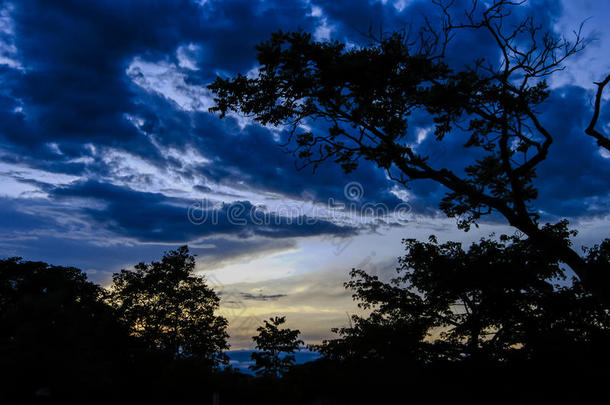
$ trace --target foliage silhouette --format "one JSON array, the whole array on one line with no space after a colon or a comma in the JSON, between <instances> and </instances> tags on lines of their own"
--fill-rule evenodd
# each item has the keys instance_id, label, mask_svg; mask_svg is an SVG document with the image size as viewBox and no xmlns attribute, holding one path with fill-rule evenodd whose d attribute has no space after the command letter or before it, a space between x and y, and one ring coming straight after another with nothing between
<instances>
[{"instance_id":1,"label":"foliage silhouette","mask_svg":"<svg viewBox=\"0 0 610 405\"><path fill-rule=\"evenodd\" d=\"M209 367L212 360L200 356L174 355L132 334L118 310L109 305L112 297L110 292L88 281L85 274L77 268L49 265L45 263L24 261L18 258L0 260L0 366L5 372L0 382L0 403L31 404L73 404L141 403L154 404L185 403L212 397L213 392L222 392L223 404L248 402L254 394L264 398L250 382L249 377L228 370L223 371ZM185 269L179 263L189 262L186 247L176 251L185 259L166 260L165 264L173 263L177 269ZM175 272L169 270L166 274L156 273L159 277L176 276ZM171 252L165 256L173 257L176 252ZM235 392L236 387L244 392Z\"/></svg>"},{"instance_id":2,"label":"foliage silhouette","mask_svg":"<svg viewBox=\"0 0 610 405\"><path fill-rule=\"evenodd\" d=\"M295 357L293 354L304 342L298 339L300 331L287 328L280 328L286 321L285 317L275 317L264 321L264 325L257 328L258 334L252 338L256 345L256 349L261 352L253 352L251 356L256 363L248 368L252 369L258 376L275 377L280 377L290 370L294 363Z\"/></svg>"},{"instance_id":3,"label":"foliage silhouette","mask_svg":"<svg viewBox=\"0 0 610 405\"><path fill-rule=\"evenodd\" d=\"M360 307L371 311L367 316L353 315L353 326L336 330L343 338L324 342L318 349L330 359L367 359L424 364L441 361L519 362L584 355L594 347L601 351L610 337L610 314L585 291L578 280L568 280L556 257L551 257L528 239L504 236L498 240L484 239L464 251L460 243L450 242L439 244L434 236L426 243L411 239L403 240L407 254L399 259L398 276L387 283L361 270L351 270L351 280L344 285L353 291ZM566 223L555 226L544 229L562 238L568 238ZM588 261L598 260L607 247L598 246L588 252Z\"/></svg>"},{"instance_id":4,"label":"foliage silhouette","mask_svg":"<svg viewBox=\"0 0 610 405\"><path fill-rule=\"evenodd\" d=\"M111 293L88 281L81 270L16 259L0 260L0 366L9 372L0 383L0 401L4 403L145 403L152 404L210 402L214 393L219 394L222 404L335 404L388 403L401 396L412 401L467 403L488 402L491 397L523 404L525 394L530 402L588 402L603 393L610 355L607 346L609 328L608 313L575 281L566 280L556 258L549 258L532 241L507 236L499 240L485 239L464 251L459 244L405 240L407 255L399 260L399 276L389 284L358 270L346 285L355 292L355 298L372 313L354 318L354 326L342 330L343 337L319 346L326 357L308 364L294 365L291 354L302 344L297 330L280 329L286 318L272 318L259 328L254 341L262 352L254 359L261 368L254 370L271 378L254 378L231 369L212 368L210 357L175 352L134 333L125 323L124 312L109 306ZM191 257L185 247L165 254L165 264L149 264L147 269L164 267L155 273L159 279L176 280L189 273ZM610 256L607 243L586 250L588 264L604 266ZM546 230L567 239L565 224ZM569 374L571 383L553 392L552 388ZM169 291L166 286L155 291Z\"/></svg>"},{"instance_id":5,"label":"foliage silhouette","mask_svg":"<svg viewBox=\"0 0 610 405\"><path fill-rule=\"evenodd\" d=\"M212 365L217 366L228 361L222 350L228 349L227 321L224 317L213 314L219 307L220 299L213 290L207 286L203 277L193 275L195 264L194 256L190 255L187 245L165 253L160 262L142 263L137 264L134 271L123 270L113 275L113 283L111 293L111 302L133 335L146 342L150 347L169 354L175 358L193 358L209 361Z\"/></svg>"},{"instance_id":6,"label":"foliage silhouette","mask_svg":"<svg viewBox=\"0 0 610 405\"><path fill-rule=\"evenodd\" d=\"M86 275L76 268L55 266L40 262L22 261L19 257L0 261L0 365L5 372L0 397L11 403L27 403L49 397L62 398L66 403L90 391L98 391L112 383L119 392L123 384L124 371L130 366L130 355L137 351L138 346L118 320L113 309L103 302L106 293L102 288L86 280ZM97 396L97 400L110 399L111 392Z\"/></svg>"},{"instance_id":7,"label":"foliage silhouette","mask_svg":"<svg viewBox=\"0 0 610 405\"><path fill-rule=\"evenodd\" d=\"M448 216L457 218L459 227L467 230L483 216L495 212L501 214L511 225L524 233L549 254L556 255L576 273L585 287L610 309L610 270L590 265L562 238L556 238L541 225L539 212L533 204L539 193L532 183L538 165L546 159L554 138L541 120L537 111L550 94L546 79L561 69L565 60L583 49L587 41L578 31L573 43L550 32L543 32L531 16L516 22L514 15L522 15L523 1L496 0L488 3L475 1L465 12L453 3L438 1L440 20L437 28L428 18L416 36L398 32L373 39L371 46L349 47L339 42L315 42L307 32L274 33L269 40L257 46L259 69L255 77L241 75L227 79L218 77L208 88L215 93L215 106L209 110L219 112L221 117L232 111L248 115L264 125L284 125L290 134L287 144L303 165L316 165L331 158L347 172L354 170L362 159L370 160L386 171L388 176L406 187L409 181L424 179L433 180L449 189L439 208ZM431 153L425 154L412 144L407 120L415 113L430 116L438 148L447 136L460 137L472 160L464 168L449 169ZM476 59L466 66L452 64L447 52L455 35L465 31L473 32L496 45L497 58ZM592 121L585 132L597 140L599 146L607 149L610 144L607 136L596 129L604 86L610 81L610 76L599 83ZM309 130L313 121L321 124L318 130Z\"/></svg>"}]
</instances>

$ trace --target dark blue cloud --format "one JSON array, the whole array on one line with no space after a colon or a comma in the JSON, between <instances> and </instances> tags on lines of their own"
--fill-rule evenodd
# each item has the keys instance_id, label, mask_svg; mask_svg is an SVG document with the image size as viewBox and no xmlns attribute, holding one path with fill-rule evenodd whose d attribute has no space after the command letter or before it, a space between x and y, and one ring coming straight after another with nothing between
<instances>
[{"instance_id":1,"label":"dark blue cloud","mask_svg":"<svg viewBox=\"0 0 610 405\"><path fill-rule=\"evenodd\" d=\"M307 191L306 199L342 198L343 180L339 171L330 167L320 176L295 171L291 158L284 154L266 131L252 127L242 133L229 130L230 122L221 122L203 112L185 112L161 96L146 92L133 83L126 70L134 58L179 64L176 54L178 47L196 43L195 51L188 54L201 69L188 75L187 83L205 85L218 73L232 73L252 68L254 61L254 45L279 28L287 30L299 27L312 31L316 19L307 15L308 5L301 3L236 1L208 2L202 7L193 1L47 1L26 0L11 3L15 34L13 40L18 51L16 56L23 70L1 66L0 77L4 85L0 95L0 145L3 162L94 179L112 177L115 162L104 159L103 147L127 151L164 170L170 168L187 178L198 179L234 186L238 183L251 190L272 192L295 197ZM69 239L56 241L56 246L75 244L69 233L88 231L77 227L81 219L108 235L148 243L185 243L199 238L223 235L252 240L239 246L227 238L214 249L200 250L213 260L219 261L257 246L253 241L262 238L279 239L323 234L350 235L355 229L339 227L323 220L304 227L281 217L273 217L273 225L237 226L226 221L228 206L223 207L217 225L194 225L187 221L186 210L191 201L167 198L161 194L142 193L92 180L61 187L31 179L14 177L50 194L51 202L34 202L43 208L36 214L25 214L14 206L11 220L3 220L1 226L16 232L38 231L39 248L46 256L54 258L51 238L64 235ZM151 141L151 136L159 145L180 148L193 147L202 151L214 163L186 169L180 160L163 154ZM64 219L74 219L69 227L57 223L52 214L76 198L96 201L93 207L71 206ZM371 196L383 193L391 199L384 177L372 170L368 173ZM145 174L124 175L121 180L147 184L150 180ZM138 130L127 116L137 116L145 121ZM34 251L13 245L5 251ZM208 186L199 186L198 192L211 192ZM249 202L241 202L246 211L253 207Z\"/></svg>"},{"instance_id":2,"label":"dark blue cloud","mask_svg":"<svg viewBox=\"0 0 610 405\"><path fill-rule=\"evenodd\" d=\"M147 193L110 184L139 184L141 190L154 182L149 173L116 173L117 159L109 159L107 149L124 151L165 172L191 181L195 192L213 196L219 184L237 192L273 193L278 198L346 202L342 187L352 180L363 184L364 196L360 203L383 202L391 208L401 201L390 192L393 183L369 161L347 177L336 164L323 164L315 175L308 169L296 171L294 157L282 150L271 132L254 124L242 129L232 117L222 121L204 111L188 111L152 89L142 88L126 73L134 59L173 66L186 85L204 87L218 75L242 74L255 66L255 46L277 29L315 31L325 20L333 38L365 45L371 40L365 35L370 26L375 33L420 24L423 16L438 13L429 1L410 2L403 10L397 10L391 1L289 1L211 0L204 3L191 0L146 1L142 0L14 0L1 3L10 6L15 35L1 33L0 40L14 43L19 69L0 64L0 162L79 176L81 180L63 187L14 174L9 175L50 195L48 200L2 199L6 214L0 221L0 229L38 238L40 251L52 258L53 247L88 254L101 247L92 235L91 242L63 239L58 235L99 231L112 237L163 245L215 238L215 247L198 250L213 262L267 248L267 239L285 247L290 238L315 235L349 235L356 231L321 220L310 226L289 223L288 218L274 217L274 226L259 226L248 221L244 227L222 221L213 226L190 224L185 212L192 201L151 192ZM557 137L548 159L539 169L539 208L554 215L578 216L584 211L598 215L607 211L608 163L582 131L590 113L589 94L578 88L565 88L554 93L543 109L543 120ZM477 155L463 148L464 137L457 134L439 143L429 136L419 146L447 167L460 170ZM457 66L471 61L475 56L494 60L497 53L490 38L467 31L455 39L451 62ZM445 189L431 182L413 182L411 204L416 211L433 215ZM521 9L511 17L517 20L532 12L543 26L551 27L561 13L560 1L546 0ZM168 149L199 151L208 161L199 164L164 152ZM33 248L5 241L2 250L34 252ZM426 117L413 116L409 128L427 127ZM230 204L218 209L219 217L226 219ZM321 7L322 16L311 15L312 5ZM181 65L185 56L198 70ZM62 222L53 214L70 206L71 212L62 211ZM610 109L605 108L601 122L608 122ZM253 207L249 201L240 202L246 211ZM80 199L95 202L89 206L77 203ZM469 1L459 0L454 7L461 8ZM129 117L139 120L137 128Z\"/></svg>"},{"instance_id":3,"label":"dark blue cloud","mask_svg":"<svg viewBox=\"0 0 610 405\"><path fill-rule=\"evenodd\" d=\"M188 72L187 82L205 85L219 72L233 73L246 70L254 65L255 45L277 29L315 29L316 19L307 15L310 7L301 2L211 1L201 7L192 1L122 1L88 2L68 1L50 2L27 0L13 5L18 56L26 71L7 79L12 90L5 101L3 129L0 133L7 150L14 153L4 158L48 170L76 174L92 173L104 175L108 165L92 154L88 144L124 149L162 166L176 164L156 148L125 116L132 115L146 119L142 129L147 133L157 135L161 144L182 146L192 143L219 161L215 168L203 171L212 181L232 180L231 176L247 176L253 181L252 186L265 188L271 191L288 191L310 189L312 194L325 198L341 192L341 172L332 168L315 177L308 173L296 174L290 157L283 154L264 130L251 129L233 142L222 135L229 131L225 124L218 124L204 113L181 113L165 100L150 101L155 98L135 86L125 72L133 57L140 56L146 60L178 63L175 51L180 45L195 44L201 49L192 55L200 67L198 71ZM359 174L360 179L373 181L368 189L371 197L393 200L391 195L379 196L389 183L370 167ZM85 164L74 160L83 156L92 158L96 163ZM56 144L62 155L49 148L49 143ZM250 132L257 132L251 139Z\"/></svg>"},{"instance_id":4,"label":"dark blue cloud","mask_svg":"<svg viewBox=\"0 0 610 405\"><path fill-rule=\"evenodd\" d=\"M569 86L554 91L541 110L543 123L554 137L548 158L540 164L536 184L539 190L539 201L537 205L548 214L556 216L565 216L569 217L606 215L610 210L610 159L603 157L594 139L583 133L592 116L591 106L592 94L585 89ZM602 122L607 122L610 117L610 106L606 105L601 116Z\"/></svg>"},{"instance_id":5,"label":"dark blue cloud","mask_svg":"<svg viewBox=\"0 0 610 405\"><path fill-rule=\"evenodd\" d=\"M43 260L57 265L74 266L86 270L90 279L102 284L109 283L112 273L139 261L149 262L158 259L160 252L170 250L188 241L182 240L178 243L167 243L161 238L156 242L139 243L117 235L101 227L94 221L89 221L92 229L86 229L74 219L74 212L68 213L66 209L58 209L45 200L30 200L16 201L12 199L0 198L0 209L3 214L0 223L0 258L19 256L29 260ZM261 237L251 238L236 238L228 236L217 236L207 238L199 243L190 243L190 249L198 258L198 264L205 269L213 269L226 262L255 257L292 248L296 245L291 239L282 240ZM89 220L87 216L81 216L81 219Z\"/></svg>"},{"instance_id":6,"label":"dark blue cloud","mask_svg":"<svg viewBox=\"0 0 610 405\"><path fill-rule=\"evenodd\" d=\"M356 228L338 226L320 219L303 217L289 218L273 213L266 214L247 201L238 201L230 204L224 203L217 205L207 201L194 206L189 217L189 207L193 206L193 201L171 198L158 193L140 192L114 185L88 181L54 189L50 193L51 197L58 200L81 198L99 201L104 207L84 208L80 209L92 222L120 236L128 237L141 242L155 242L178 243L215 235L228 235L240 238L259 236L277 238L299 237L328 234L336 236L350 236L356 232Z\"/></svg>"},{"instance_id":7,"label":"dark blue cloud","mask_svg":"<svg viewBox=\"0 0 610 405\"><path fill-rule=\"evenodd\" d=\"M343 189L348 182L355 181L362 183L365 192L363 201L385 202L390 208L400 201L388 191L392 183L386 179L384 173L368 162L364 162L356 172L346 176L340 167L331 163L322 165L314 174L311 167L298 170L295 165L295 157L279 145L268 130L257 125L250 125L241 130L231 118L221 121L209 114L193 113L169 109L167 101L155 96L147 95L150 101L148 105L157 113L148 117L143 125L148 133L155 136L167 146L182 148L190 146L213 159L213 163L205 163L182 172L184 176L191 178L203 177L218 183L234 186L241 184L249 189L278 193L286 197L310 199L325 203L330 197L337 201L345 201ZM170 166L177 170L183 170L181 161L172 162L162 157L162 161L154 161L157 165Z\"/></svg>"}]
</instances>

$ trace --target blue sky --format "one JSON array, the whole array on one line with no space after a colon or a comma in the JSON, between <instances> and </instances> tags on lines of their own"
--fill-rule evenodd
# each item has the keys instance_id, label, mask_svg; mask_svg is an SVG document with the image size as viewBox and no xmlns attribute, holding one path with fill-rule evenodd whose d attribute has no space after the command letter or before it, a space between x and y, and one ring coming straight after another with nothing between
<instances>
[{"instance_id":1,"label":"blue sky","mask_svg":"<svg viewBox=\"0 0 610 405\"><path fill-rule=\"evenodd\" d=\"M356 310L342 284L353 266L383 275L391 275L401 251L401 237L425 238L432 232L444 240L472 241L491 232L513 232L493 217L467 234L456 229L454 220L444 218L436 209L444 191L433 183L414 183L410 191L399 188L374 166L365 163L347 177L337 165L325 164L315 173L295 170L294 159L280 148L282 129L264 128L243 117L231 116L223 121L206 111L213 103L206 86L217 77L257 71L254 46L278 29L310 31L319 40L337 39L356 46L368 42L361 34L371 27L400 28L433 11L429 2L400 0L303 1L203 0L134 1L2 0L0 10L0 257L14 256L83 268L92 280L106 285L112 273L141 261L157 260L165 250L187 243L198 256L198 268L223 295L223 311L230 319L233 348L246 348L257 323L268 316L287 314L289 326L299 327L309 343L330 335L329 328L345 325L348 313ZM547 28L568 36L586 18L585 32L596 39L551 80L552 95L540 110L544 121L556 137L550 156L538 170L540 196L536 204L547 219L568 218L580 233L577 244L592 245L607 236L610 175L610 161L583 132L590 116L594 82L610 72L610 44L607 22L610 6L605 0L561 1L532 1L521 11L532 14ZM413 123L408 136L446 163L458 165L469 156L457 152L460 143L448 141L440 149L424 124ZM383 203L391 210L407 205L403 218L389 217L386 225L328 208L332 204ZM491 52L485 39L475 37L456 41L455 56L469 58ZM254 210L267 216L262 223L246 215ZM205 213L216 220L198 221L190 213ZM606 104L601 121L607 131L610 111ZM349 184L358 188L357 202L345 190Z\"/></svg>"}]
</instances>

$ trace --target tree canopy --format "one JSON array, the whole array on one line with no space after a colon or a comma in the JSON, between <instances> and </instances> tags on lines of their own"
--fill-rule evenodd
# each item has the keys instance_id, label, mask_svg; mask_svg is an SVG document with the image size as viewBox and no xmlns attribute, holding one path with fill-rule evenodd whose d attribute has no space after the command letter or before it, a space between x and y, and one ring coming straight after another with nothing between
<instances>
[{"instance_id":1,"label":"tree canopy","mask_svg":"<svg viewBox=\"0 0 610 405\"><path fill-rule=\"evenodd\" d=\"M449 216L458 218L460 227L466 230L483 216L495 211L547 252L553 252L577 274L585 287L610 309L609 267L591 267L566 239L556 238L540 222L540 214L534 204L539 192L533 183L538 165L550 154L554 136L541 120L537 109L549 96L548 78L561 69L565 60L583 49L587 41L578 30L573 42L541 29L532 16L516 22L511 12L524 2L496 0L489 3L474 1L468 10L455 10L452 2L438 2L440 18L438 24L427 18L418 33L396 32L373 39L371 45L350 47L338 41L316 42L308 32L274 33L269 40L257 46L259 67L257 75L218 79L208 87L215 93L216 105L211 109L223 117L230 112L242 113L265 125L284 126L290 134L287 144L303 165L316 165L329 159L341 165L346 172L354 170L362 159L373 161L396 181L405 186L413 180L428 179L443 185L448 191L439 208ZM416 114L427 114L433 123L436 139L439 144L448 136L461 137L472 158L466 166L458 169L448 167L429 153L421 152L410 140L408 119ZM453 64L448 56L454 36L464 30L471 30L495 43L497 57L474 61L465 65ZM603 89L610 80L610 76L599 83L591 122L584 132L595 139L600 147L608 149L608 137L600 131L598 121Z\"/></svg>"},{"instance_id":2,"label":"tree canopy","mask_svg":"<svg viewBox=\"0 0 610 405\"><path fill-rule=\"evenodd\" d=\"M228 348L227 320L223 317L214 314L218 308L220 300L216 293L205 282L203 277L194 275L195 262L186 245L175 250L165 253L160 262L142 263L137 264L134 271L124 270L114 275L111 293L111 302L118 311L123 322L127 324L132 334L146 342L151 347L167 353L176 358L185 357L210 360L214 365L228 361L222 351Z\"/></svg>"},{"instance_id":3,"label":"tree canopy","mask_svg":"<svg viewBox=\"0 0 610 405\"><path fill-rule=\"evenodd\" d=\"M286 321L286 317L274 317L264 321L264 325L257 328L258 334L252 338L256 345L256 349L260 352L253 352L251 356L256 363L248 368L252 370L258 375L273 377L279 377L286 373L292 366L295 360L294 352L299 350L299 345L303 345L303 341L298 339L300 331L287 328L280 328Z\"/></svg>"},{"instance_id":4,"label":"tree canopy","mask_svg":"<svg viewBox=\"0 0 610 405\"><path fill-rule=\"evenodd\" d=\"M352 279L344 285L353 291L359 306L371 312L365 316L353 315L353 326L335 330L342 335L341 339L326 341L320 348L329 358L350 359L378 359L392 362L399 358L415 363L443 360L459 361L466 360L507 361L580 356L592 347L602 349L610 334L610 315L582 287L580 281L567 279L556 257L551 257L528 239L504 236L499 239L485 239L471 245L467 251L457 242L439 243L434 236L427 242L404 239L406 254L399 259L398 276L385 283L377 277L355 269L351 272ZM547 230L565 238L565 224ZM599 246L588 257L598 256Z\"/></svg>"},{"instance_id":5,"label":"tree canopy","mask_svg":"<svg viewBox=\"0 0 610 405\"><path fill-rule=\"evenodd\" d=\"M104 302L106 295L105 289L89 281L84 273L77 268L48 265L42 262L25 261L19 258L10 258L0 261L0 364L5 373L0 394L0 401L4 400L8 403L34 403L36 395L68 399L77 397L88 391L98 391L111 382L120 391L123 381L122 376L129 364L128 357L138 347L137 342L130 338L126 329L118 320L113 309Z\"/></svg>"},{"instance_id":6,"label":"tree canopy","mask_svg":"<svg viewBox=\"0 0 610 405\"><path fill-rule=\"evenodd\" d=\"M408 395L409 399L429 399L431 390L444 386L443 399L461 404L505 392L508 398L517 400L521 391L533 390L542 398L549 399L549 388L570 374L570 388L557 390L552 397L561 399L600 395L610 354L606 344L610 335L610 316L576 280L568 279L556 256L549 255L529 239L506 237L484 239L466 249L454 242L404 240L406 253L399 261L397 277L388 282L357 269L346 284L366 313L353 317L351 326L337 330L342 335L317 347L325 357L309 364L295 365L294 353L302 343L299 330L283 328L285 317L273 317L258 328L252 370L263 379L212 366L223 361L219 345L226 347L226 321L213 316L218 299L202 279L193 275L194 259L185 247L166 253L161 261L138 265L136 270L116 273L114 289L108 291L88 281L83 271L13 258L0 261L0 365L9 372L0 391L0 400L9 403L72 403L145 402L149 403L192 402L219 392L222 403L305 403L322 398L333 398L339 403L389 402L398 395ZM610 245L603 243L585 251L585 259L590 266L607 265ZM562 240L570 237L566 222L544 229ZM204 304L206 309L190 310Z\"/></svg>"}]
</instances>

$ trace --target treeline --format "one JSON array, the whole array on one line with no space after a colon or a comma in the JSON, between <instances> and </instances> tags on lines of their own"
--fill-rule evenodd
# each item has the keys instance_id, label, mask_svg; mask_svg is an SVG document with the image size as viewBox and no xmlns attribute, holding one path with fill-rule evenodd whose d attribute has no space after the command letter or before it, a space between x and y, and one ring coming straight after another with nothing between
<instances>
[{"instance_id":1,"label":"treeline","mask_svg":"<svg viewBox=\"0 0 610 405\"><path fill-rule=\"evenodd\" d=\"M283 329L284 317L272 318L259 327L253 339L258 351L253 354L255 378L228 367L227 319L216 314L221 300L204 278L194 275L195 261L186 246L166 253L159 262L143 263L114 275L111 289L107 290L88 281L81 270L12 258L0 261L0 355L2 369L6 371L0 394L5 403L214 403L337 403L397 403L425 400L429 402L501 402L524 403L573 400L581 403L605 391L609 360L610 314L574 279L567 276L558 259L550 256L525 239L503 236L474 243L466 250L457 242L440 243L432 236L428 242L404 239L406 253L399 260L396 277L387 282L354 268L346 285L367 315L352 317L350 326L334 330L339 336L312 347L324 356L318 361L295 366L293 353L302 345L298 330ZM610 244L609 240L586 251L584 257L591 266L609 266ZM566 241L569 236L565 222L544 231Z\"/></svg>"}]
</instances>

